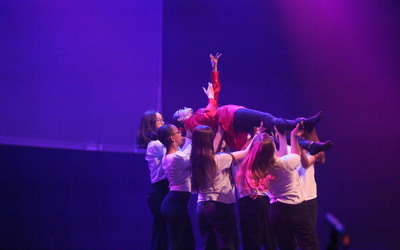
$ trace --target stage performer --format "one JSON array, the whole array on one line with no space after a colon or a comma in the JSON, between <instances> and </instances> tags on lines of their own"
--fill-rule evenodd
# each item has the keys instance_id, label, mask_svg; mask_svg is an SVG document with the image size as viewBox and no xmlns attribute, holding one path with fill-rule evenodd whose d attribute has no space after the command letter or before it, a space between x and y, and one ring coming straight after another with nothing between
<instances>
[{"instance_id":1,"label":"stage performer","mask_svg":"<svg viewBox=\"0 0 400 250\"><path fill-rule=\"evenodd\" d=\"M315 155L310 155L307 151L303 149L301 153L301 165L297 169L305 196L305 200L310 212L314 229L317 225L318 204L317 201L317 186L315 178L315 165L325 163L325 152L321 152ZM319 139L317 134L315 128L310 132L306 131L302 131L301 136L308 140L312 141L319 142Z\"/></svg>"},{"instance_id":2,"label":"stage performer","mask_svg":"<svg viewBox=\"0 0 400 250\"><path fill-rule=\"evenodd\" d=\"M245 160L241 166L245 172L243 176L244 189L251 193L263 192L267 191L271 204L270 216L272 228L277 240L280 249L296 249L296 240L301 249L319 249L318 237L309 212L302 189L299 176L296 169L300 164L300 156L301 152L297 140L297 136L300 132L299 125L291 132L291 154L287 154L286 136L278 131L276 131L277 137L279 141L279 151L277 152L275 144L269 135L263 133L261 142L255 142L249 153L249 159ZM295 241L293 235L295 236Z\"/></svg>"},{"instance_id":3,"label":"stage performer","mask_svg":"<svg viewBox=\"0 0 400 250\"><path fill-rule=\"evenodd\" d=\"M142 116L137 135L137 147L146 149L146 154L145 158L148 163L148 166L150 174L151 187L147 197L147 202L153 217L151 244L150 249L154 250L159 249L168 249L168 243L167 226L164 218L161 212L161 206L162 202L169 191L169 184L165 173L161 165L163 156L164 157L166 150L162 143L158 139L156 130L164 124L162 113L152 110L148 110Z\"/></svg>"},{"instance_id":4,"label":"stage performer","mask_svg":"<svg viewBox=\"0 0 400 250\"><path fill-rule=\"evenodd\" d=\"M262 121L268 133L272 133L275 125L280 132L291 131L300 121L304 130L311 131L321 118L321 112L310 118L299 118L295 120L290 120L282 118L278 118L268 113L263 112L246 108L242 106L232 105L225 105L218 108L218 99L221 88L221 84L219 80L219 72L217 67L219 58L222 55L217 53L215 57L210 54L211 63L212 67L211 76L212 83L209 83L207 90L203 88L204 92L213 93L213 95L208 95L208 105L204 108L198 109L194 114L192 108L186 108L180 109L174 113L173 120L173 124L179 128L192 131L197 125L206 125L211 127L216 134L219 123L225 132L223 138L226 142L231 150L241 150L245 145L248 138L248 133L251 133ZM325 145L314 144L313 148L319 151L325 150Z\"/></svg>"},{"instance_id":5,"label":"stage performer","mask_svg":"<svg viewBox=\"0 0 400 250\"><path fill-rule=\"evenodd\" d=\"M261 140L260 136L254 140L250 149L250 153L245 158L238 169L236 175L236 183L238 198L238 205L240 224L240 229L242 236L243 250L249 250L262 249L263 246L265 250L276 250L277 246L270 220L270 200L266 192L251 188L246 183L246 174L248 174L250 170L250 166L254 163L255 154L257 153L252 147L259 146Z\"/></svg>"},{"instance_id":6,"label":"stage performer","mask_svg":"<svg viewBox=\"0 0 400 250\"><path fill-rule=\"evenodd\" d=\"M234 162L243 158L247 155L250 145L244 150L231 153L221 153L215 154L213 143L214 133L209 126L199 125L193 130L192 139L192 150L190 158L192 172L191 176L192 190L198 194L197 213L197 221L204 243L206 249L238 249L238 242L237 227L235 209L235 188L233 170Z\"/></svg>"},{"instance_id":7,"label":"stage performer","mask_svg":"<svg viewBox=\"0 0 400 250\"><path fill-rule=\"evenodd\" d=\"M167 152L163 160L162 166L168 178L170 190L162 203L161 210L164 217L167 223L168 239L169 239L170 249L175 250L181 249L186 250L195 249L195 242L191 222L188 211L188 205L191 194L190 171L190 164L191 140L187 138L181 152L178 147L183 143L183 138L180 131L173 124L165 124L158 129L158 135L159 139L167 149Z\"/></svg>"}]
</instances>

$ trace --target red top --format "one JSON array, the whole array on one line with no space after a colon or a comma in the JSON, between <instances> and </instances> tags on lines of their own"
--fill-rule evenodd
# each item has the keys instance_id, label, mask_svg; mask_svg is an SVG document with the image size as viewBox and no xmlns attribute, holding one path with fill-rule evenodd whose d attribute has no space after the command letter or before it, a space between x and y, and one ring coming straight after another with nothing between
<instances>
[{"instance_id":1,"label":"red top","mask_svg":"<svg viewBox=\"0 0 400 250\"><path fill-rule=\"evenodd\" d=\"M234 129L234 123L233 119L236 111L241 108L246 108L242 106L232 105L224 105L216 110L216 115L218 122L222 127L224 131L223 139L224 139L229 147L234 150L241 150L247 141L247 134L249 133L243 132L236 132Z\"/></svg>"},{"instance_id":2,"label":"red top","mask_svg":"<svg viewBox=\"0 0 400 250\"><path fill-rule=\"evenodd\" d=\"M217 108L218 106L218 100L221 89L221 84L219 80L219 72L217 71L211 71L211 80L214 91L214 98L216 101Z\"/></svg>"},{"instance_id":3,"label":"red top","mask_svg":"<svg viewBox=\"0 0 400 250\"><path fill-rule=\"evenodd\" d=\"M188 118L184 120L184 126L192 132L194 128L199 125L206 125L211 127L214 131L215 133L218 129L218 123L215 112L217 108L217 101L211 98L209 98L209 100L208 105L204 108L198 109L193 115Z\"/></svg>"},{"instance_id":4,"label":"red top","mask_svg":"<svg viewBox=\"0 0 400 250\"><path fill-rule=\"evenodd\" d=\"M225 132L223 138L226 142L229 147L234 150L241 150L245 144L247 140L247 133L236 133L234 129L233 120L234 115L237 110L245 107L234 105L225 105L218 108L218 99L221 88L221 84L219 80L219 71L211 71L211 77L212 83L214 90L214 99L209 98L208 105L204 108L199 109L190 117L185 120L184 123L187 129L193 131L194 128L199 125L205 125L210 126L216 133L218 129L218 124L220 124Z\"/></svg>"}]
</instances>

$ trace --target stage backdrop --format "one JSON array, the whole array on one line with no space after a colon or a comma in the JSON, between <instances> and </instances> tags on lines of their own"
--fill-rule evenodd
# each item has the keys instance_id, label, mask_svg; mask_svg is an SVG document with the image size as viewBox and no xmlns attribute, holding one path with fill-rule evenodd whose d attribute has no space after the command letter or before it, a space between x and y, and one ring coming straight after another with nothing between
<instances>
[{"instance_id":1,"label":"stage backdrop","mask_svg":"<svg viewBox=\"0 0 400 250\"><path fill-rule=\"evenodd\" d=\"M5 0L0 3L1 14L0 23L0 143L15 145L23 145L111 151L134 151L135 133L141 116L146 109L161 109L161 21L162 1L130 1L126 0L106 1L48 1L19 1Z\"/></svg>"},{"instance_id":2,"label":"stage backdrop","mask_svg":"<svg viewBox=\"0 0 400 250\"><path fill-rule=\"evenodd\" d=\"M297 1L165 0L162 5L162 48L148 49L161 39L150 35L161 30L161 2L145 1L81 2L67 1L1 1L0 78L0 130L2 141L35 145L99 149L114 144L119 150L133 144L138 119L146 108L159 108L159 104L147 105L145 101L158 95L151 78L159 76L162 53L162 109L168 121L176 109L184 106L205 107L207 100L201 89L209 80L209 53L222 52L219 68L223 86L219 105L231 103L262 110L284 117L309 116L322 109L325 115L317 126L321 140L332 139L335 145L327 154L327 162L316 169L319 206L318 230L322 250L328 244L331 225L324 218L328 211L340 219L351 237L351 249L397 249L400 244L399 227L400 156L398 152L400 92L400 15L399 0L357 0ZM148 174L143 154L133 154L1 146L0 154L1 212L3 248L92 248L147 249L150 237L151 217L146 205ZM132 94L154 87L154 93Z\"/></svg>"},{"instance_id":3,"label":"stage backdrop","mask_svg":"<svg viewBox=\"0 0 400 250\"><path fill-rule=\"evenodd\" d=\"M210 79L209 73L211 69L208 57L209 53L223 52L219 65L222 88L218 105L235 104L272 113L277 116L289 118L312 115L321 110L325 112L317 128L321 140L333 139L334 146L327 154L326 164L316 166L316 175L318 187L319 211L318 232L323 250L329 242L330 225L325 219L325 214L329 212L340 218L351 237L351 249L396 249L399 245L400 202L396 195L400 190L398 178L400 174L400 155L397 151L400 122L398 112L400 105L400 10L399 1L389 0L329 0L323 1L303 0L299 1L271 0L238 1L222 0L196 1L177 0L163 2L163 106L165 114L169 120L175 110L184 106L196 108L205 107L207 99L201 89Z\"/></svg>"}]
</instances>

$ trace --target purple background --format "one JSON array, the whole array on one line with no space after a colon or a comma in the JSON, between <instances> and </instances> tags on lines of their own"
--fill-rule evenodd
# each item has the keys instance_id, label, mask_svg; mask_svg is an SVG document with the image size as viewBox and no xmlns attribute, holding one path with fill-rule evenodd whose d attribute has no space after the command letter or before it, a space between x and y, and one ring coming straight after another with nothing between
<instances>
[{"instance_id":1,"label":"purple background","mask_svg":"<svg viewBox=\"0 0 400 250\"><path fill-rule=\"evenodd\" d=\"M333 139L334 146L327 154L327 163L317 167L316 175L319 194L319 236L323 248L329 240L329 226L324 219L325 213L331 212L341 220L352 237L352 249L394 249L399 246L399 229L400 154L396 151L400 137L398 110L400 106L400 2L395 0L265 1L201 1L173 0L167 1L135 1L93 2L33 1L22 3L7 1L1 2L0 93L0 133L3 143L113 151L133 150L134 137L139 119L145 109L160 107L168 122L176 109L186 106L196 109L204 106L207 101L201 89L209 80L209 53L223 52L219 67L223 87L219 104L237 104L288 118L311 115L323 109L325 115L317 127L321 140ZM150 215L145 202L149 175L142 154L57 150L2 146L0 159L2 191L5 202L0 213L5 224L0 235L7 239L5 246L71 248L82 246L89 248L112 247L146 249L150 238Z\"/></svg>"},{"instance_id":2,"label":"purple background","mask_svg":"<svg viewBox=\"0 0 400 250\"><path fill-rule=\"evenodd\" d=\"M329 236L329 225L324 219L325 213L330 212L339 218L349 232L354 249L392 249L399 245L400 201L398 195L400 188L400 155L397 151L397 144L400 137L400 119L397 113L400 107L400 1L368 1L362 0L306 1L192 1L164 1L163 22L163 111L169 118L176 109L186 106L195 108L204 107L207 101L201 89L209 80L209 67L208 53L222 52L219 68L221 81L223 85L219 105L236 104L265 111L281 117L293 118L312 115L320 110L324 110L324 116L317 127L321 140L333 139L334 146L327 154L327 163L316 168L319 197L319 234L322 248L326 246Z\"/></svg>"},{"instance_id":3,"label":"purple background","mask_svg":"<svg viewBox=\"0 0 400 250\"><path fill-rule=\"evenodd\" d=\"M0 141L5 143L40 146L85 149L99 149L117 151L133 151L135 140L135 129L140 120L140 115L149 108L161 109L161 15L162 9L161 0L150 1L11 1L1 1L0 44L0 98L2 102L0 109Z\"/></svg>"}]
</instances>

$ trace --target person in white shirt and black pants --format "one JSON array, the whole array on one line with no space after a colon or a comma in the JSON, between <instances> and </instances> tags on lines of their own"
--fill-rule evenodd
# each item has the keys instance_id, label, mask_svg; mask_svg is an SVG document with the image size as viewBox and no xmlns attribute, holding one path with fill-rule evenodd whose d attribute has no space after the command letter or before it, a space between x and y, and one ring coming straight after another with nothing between
<instances>
[{"instance_id":1,"label":"person in white shirt and black pants","mask_svg":"<svg viewBox=\"0 0 400 250\"><path fill-rule=\"evenodd\" d=\"M186 250L195 249L195 242L193 234L192 227L188 211L188 205L191 194L190 171L190 161L189 159L191 148L190 138L186 138L182 151L179 150L179 146L183 143L183 138L180 131L175 125L167 124L158 129L158 138L163 143L167 150L167 152L163 160L162 166L168 178L170 190L164 200L161 207L162 214L167 222L168 236L170 247L170 249L175 250L181 249Z\"/></svg>"},{"instance_id":2,"label":"person in white shirt and black pants","mask_svg":"<svg viewBox=\"0 0 400 250\"><path fill-rule=\"evenodd\" d=\"M169 191L169 185L168 180L161 165L164 156L166 152L166 150L162 143L157 138L157 129L165 124L161 113L154 110L147 110L142 117L137 135L137 146L140 148L146 149L146 156L145 158L148 163L148 166L150 174L151 187L147 197L147 202L153 217L151 244L150 249L153 250L168 250L168 241L167 226L164 218L161 212L161 205L165 197Z\"/></svg>"},{"instance_id":3,"label":"person in white shirt and black pants","mask_svg":"<svg viewBox=\"0 0 400 250\"><path fill-rule=\"evenodd\" d=\"M238 240L235 207L235 193L234 176L232 172L232 163L236 160L240 160L246 156L250 145L245 150L233 152L232 154L222 153L214 154L214 145L219 145L213 141L214 134L210 126L200 125L193 130L192 140L193 146L190 158L192 171L191 177L192 179L192 190L198 194L197 216L197 220L201 235L205 245L203 249L238 249Z\"/></svg>"},{"instance_id":4,"label":"person in white shirt and black pants","mask_svg":"<svg viewBox=\"0 0 400 250\"><path fill-rule=\"evenodd\" d=\"M270 217L273 230L277 240L278 245L280 249L296 249L296 243L294 237L301 249L306 249L315 250L319 249L319 244L317 234L312 222L310 214L303 193L299 176L296 169L300 164L300 156L301 152L297 140L297 136L300 132L299 125L291 132L291 154L287 154L287 144L285 135L276 131L279 142L279 151L277 152L275 144L268 134L262 134L263 141L256 143L250 151L250 155L254 155L254 160L246 175L246 183L250 188L262 191L268 191L268 195L271 203Z\"/></svg>"}]
</instances>

